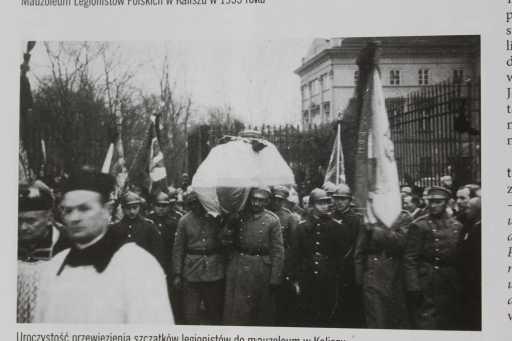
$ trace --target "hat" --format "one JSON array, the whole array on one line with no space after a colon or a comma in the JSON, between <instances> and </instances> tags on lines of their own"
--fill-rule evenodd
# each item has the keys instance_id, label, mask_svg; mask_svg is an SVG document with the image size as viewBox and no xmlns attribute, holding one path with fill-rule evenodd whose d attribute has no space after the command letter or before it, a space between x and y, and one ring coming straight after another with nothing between
<instances>
[{"instance_id":1,"label":"hat","mask_svg":"<svg viewBox=\"0 0 512 341\"><path fill-rule=\"evenodd\" d=\"M309 198L310 203L315 203L322 200L328 200L332 199L330 198L325 190L318 188L316 188L311 191Z\"/></svg>"},{"instance_id":2,"label":"hat","mask_svg":"<svg viewBox=\"0 0 512 341\"><path fill-rule=\"evenodd\" d=\"M157 204L163 204L167 205L171 203L169 195L163 192L158 192L154 197L154 203Z\"/></svg>"},{"instance_id":3,"label":"hat","mask_svg":"<svg viewBox=\"0 0 512 341\"><path fill-rule=\"evenodd\" d=\"M121 198L121 202L122 206L126 206L130 205L141 204L143 201L141 197L137 194L135 192L127 191Z\"/></svg>"},{"instance_id":4,"label":"hat","mask_svg":"<svg viewBox=\"0 0 512 341\"><path fill-rule=\"evenodd\" d=\"M410 194L412 193L412 188L409 186L402 186L400 190L401 193Z\"/></svg>"},{"instance_id":5,"label":"hat","mask_svg":"<svg viewBox=\"0 0 512 341\"><path fill-rule=\"evenodd\" d=\"M85 167L81 169L71 174L71 175L65 182L63 188L63 193L64 193L76 190L86 190L96 192L102 195L104 199L108 199L111 193L114 189L115 183L114 177L109 174L102 173L93 169Z\"/></svg>"},{"instance_id":6,"label":"hat","mask_svg":"<svg viewBox=\"0 0 512 341\"><path fill-rule=\"evenodd\" d=\"M267 186L261 186L259 187L253 188L251 192L251 197L254 197L262 199L268 199L270 196L271 192L269 187Z\"/></svg>"},{"instance_id":7,"label":"hat","mask_svg":"<svg viewBox=\"0 0 512 341\"><path fill-rule=\"evenodd\" d=\"M429 199L442 199L446 200L449 199L452 195L451 191L443 187L438 186L434 186L428 189L426 198Z\"/></svg>"},{"instance_id":8,"label":"hat","mask_svg":"<svg viewBox=\"0 0 512 341\"><path fill-rule=\"evenodd\" d=\"M33 211L37 211L50 210L53 206L53 197L51 193L48 189L42 187L31 185L24 184L20 184L18 190L18 208L19 212Z\"/></svg>"},{"instance_id":9,"label":"hat","mask_svg":"<svg viewBox=\"0 0 512 341\"><path fill-rule=\"evenodd\" d=\"M286 199L288 198L290 194L288 189L284 186L274 186L272 190L273 197L277 198Z\"/></svg>"},{"instance_id":10,"label":"hat","mask_svg":"<svg viewBox=\"0 0 512 341\"><path fill-rule=\"evenodd\" d=\"M348 185L344 184L341 184L337 185L335 190L333 194L332 193L332 197L339 197L348 198L352 198L352 193Z\"/></svg>"},{"instance_id":11,"label":"hat","mask_svg":"<svg viewBox=\"0 0 512 341\"><path fill-rule=\"evenodd\" d=\"M322 189L326 191L328 195L334 193L336 189L336 185L334 183L330 182L325 182L322 187Z\"/></svg>"}]
</instances>

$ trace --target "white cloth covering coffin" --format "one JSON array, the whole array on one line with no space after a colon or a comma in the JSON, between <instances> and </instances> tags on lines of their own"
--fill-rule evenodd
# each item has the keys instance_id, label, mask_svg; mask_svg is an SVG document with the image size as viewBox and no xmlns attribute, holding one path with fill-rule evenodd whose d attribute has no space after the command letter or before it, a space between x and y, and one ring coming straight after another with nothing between
<instances>
[{"instance_id":1,"label":"white cloth covering coffin","mask_svg":"<svg viewBox=\"0 0 512 341\"><path fill-rule=\"evenodd\" d=\"M291 185L295 183L293 172L273 144L265 140L260 139L234 138L232 141L214 147L199 167L192 180L192 189L196 191L201 202L209 214L216 216L222 213L239 211L244 205L247 199L250 188L260 186ZM253 143L261 143L266 146L257 152L253 148Z\"/></svg>"}]
</instances>

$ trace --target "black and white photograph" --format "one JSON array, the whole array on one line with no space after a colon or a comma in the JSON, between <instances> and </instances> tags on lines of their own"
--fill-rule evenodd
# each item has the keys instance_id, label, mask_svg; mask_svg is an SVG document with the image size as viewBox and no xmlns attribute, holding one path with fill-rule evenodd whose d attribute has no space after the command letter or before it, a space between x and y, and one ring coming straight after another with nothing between
<instances>
[{"instance_id":1,"label":"black and white photograph","mask_svg":"<svg viewBox=\"0 0 512 341\"><path fill-rule=\"evenodd\" d=\"M19 108L17 284L16 322L54 324L137 324L429 330L482 331L481 142L481 35L397 36L335 36L241 40L95 41L32 40L19 42Z\"/></svg>"}]
</instances>

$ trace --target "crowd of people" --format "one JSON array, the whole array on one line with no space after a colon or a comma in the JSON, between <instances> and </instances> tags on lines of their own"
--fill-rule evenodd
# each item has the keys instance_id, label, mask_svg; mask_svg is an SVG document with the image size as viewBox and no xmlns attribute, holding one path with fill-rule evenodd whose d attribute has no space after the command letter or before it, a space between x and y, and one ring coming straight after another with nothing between
<instances>
[{"instance_id":1,"label":"crowd of people","mask_svg":"<svg viewBox=\"0 0 512 341\"><path fill-rule=\"evenodd\" d=\"M19 185L18 244L18 322L85 323L156 323L367 328L481 330L481 202L479 185L466 185L457 189L454 196L449 186L433 186L424 190L403 186L402 191L402 213L391 227L367 223L354 201L351 189L344 184L314 188L300 205L292 187L281 186L252 188L242 211L214 217L207 213L197 193L190 189L184 190L183 201L178 200L180 193L173 188L166 188L145 199L135 191L124 192L117 202L112 202L110 194L114 189L113 177L89 169L83 169L67 178L58 201L50 188L41 182ZM123 213L118 214L116 208L118 202Z\"/></svg>"}]
</instances>

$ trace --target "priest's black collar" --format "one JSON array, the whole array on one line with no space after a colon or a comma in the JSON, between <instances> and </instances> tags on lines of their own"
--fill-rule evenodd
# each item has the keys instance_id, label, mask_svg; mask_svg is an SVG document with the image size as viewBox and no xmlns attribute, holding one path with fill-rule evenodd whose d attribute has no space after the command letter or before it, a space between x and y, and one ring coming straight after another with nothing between
<instances>
[{"instance_id":1,"label":"priest's black collar","mask_svg":"<svg viewBox=\"0 0 512 341\"><path fill-rule=\"evenodd\" d=\"M80 249L76 247L72 247L64 260L57 273L58 276L63 272L66 266L72 267L87 266L93 266L98 273L102 273L107 267L115 253L116 253L126 241L121 236L112 229L108 229L104 236L97 242L90 246L83 249Z\"/></svg>"}]
</instances>

